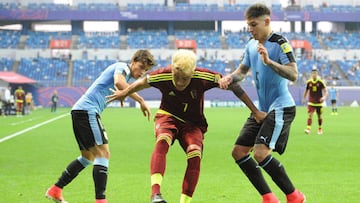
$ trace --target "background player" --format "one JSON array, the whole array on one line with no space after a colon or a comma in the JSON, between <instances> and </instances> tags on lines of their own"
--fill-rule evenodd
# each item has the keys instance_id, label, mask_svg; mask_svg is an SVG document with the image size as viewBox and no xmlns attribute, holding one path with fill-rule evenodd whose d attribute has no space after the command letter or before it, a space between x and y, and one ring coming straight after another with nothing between
<instances>
[{"instance_id":1,"label":"background player","mask_svg":"<svg viewBox=\"0 0 360 203\"><path fill-rule=\"evenodd\" d=\"M30 114L33 109L33 97L31 92L27 92L25 96L25 114Z\"/></svg>"},{"instance_id":2,"label":"background player","mask_svg":"<svg viewBox=\"0 0 360 203\"><path fill-rule=\"evenodd\" d=\"M106 100L105 96L109 94L109 88L116 86L117 89L125 89L128 85L128 81L132 78L138 79L156 63L153 56L148 50L138 50L132 57L130 64L122 62L115 63L106 68L88 89L82 97L76 102L71 111L74 134L80 150L81 155L70 163L63 172L56 183L48 189L45 195L56 202L65 203L62 193L62 189L67 185L86 167L93 164L93 178L95 189L95 203L107 203L105 194L108 174L108 170L110 154L107 135L99 116L106 107ZM141 96L135 93L130 95L135 100L140 103L143 114L150 119L151 112Z\"/></svg>"},{"instance_id":3,"label":"background player","mask_svg":"<svg viewBox=\"0 0 360 203\"><path fill-rule=\"evenodd\" d=\"M325 83L318 75L318 70L314 67L311 72L311 77L306 83L306 88L304 94L303 102L305 103L305 102L308 97L308 113L307 126L305 130L305 134L310 134L312 122L313 114L316 111L317 116L318 120L318 135L324 134L323 133L322 125L323 123L322 115L323 109L323 103L325 100L328 93L327 90Z\"/></svg>"},{"instance_id":4,"label":"background player","mask_svg":"<svg viewBox=\"0 0 360 203\"><path fill-rule=\"evenodd\" d=\"M331 115L338 115L337 100L338 102L338 90L335 86L335 82L333 82L328 90L328 92L330 100L332 106L332 110Z\"/></svg>"},{"instance_id":5,"label":"background player","mask_svg":"<svg viewBox=\"0 0 360 203\"><path fill-rule=\"evenodd\" d=\"M161 194L160 189L162 181L164 176L166 164L166 155L171 145L178 140L187 157L187 166L184 177L182 187L182 193L180 197L180 203L190 203L197 184L200 172L200 165L203 149L203 144L204 134L207 130L208 125L203 111L205 91L218 86L218 81L221 77L220 73L214 72L207 69L196 68L197 58L193 51L185 50L178 50L172 57L172 63L170 67L155 70L147 75L147 77L135 82L123 91L113 91L114 94L108 96L108 103L116 99L121 101L128 95L134 92L153 86L161 91L162 97L160 107L155 117L155 130L156 142L154 150L152 154L150 166L151 172L151 184L152 188L151 203L166 203ZM259 122L265 117L266 113L258 111L249 98L238 84L233 84L232 88L236 96L240 98L250 109Z\"/></svg>"},{"instance_id":6,"label":"background player","mask_svg":"<svg viewBox=\"0 0 360 203\"><path fill-rule=\"evenodd\" d=\"M23 115L24 102L25 92L22 87L23 86L18 86L18 87L15 91L14 93L16 106L16 113L17 117L19 117Z\"/></svg>"},{"instance_id":7,"label":"background player","mask_svg":"<svg viewBox=\"0 0 360 203\"><path fill-rule=\"evenodd\" d=\"M51 96L51 112L54 113L57 111L57 105L59 98L57 90L54 90Z\"/></svg>"}]
</instances>

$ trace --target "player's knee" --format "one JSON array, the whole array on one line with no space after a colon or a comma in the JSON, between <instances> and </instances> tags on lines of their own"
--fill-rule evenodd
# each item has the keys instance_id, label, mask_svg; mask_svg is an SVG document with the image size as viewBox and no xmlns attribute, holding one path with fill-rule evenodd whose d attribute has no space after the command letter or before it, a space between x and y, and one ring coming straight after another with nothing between
<instances>
[{"instance_id":1,"label":"player's knee","mask_svg":"<svg viewBox=\"0 0 360 203\"><path fill-rule=\"evenodd\" d=\"M107 151L104 151L104 157L108 159L110 159L111 154L109 150L105 150Z\"/></svg>"},{"instance_id":2,"label":"player's knee","mask_svg":"<svg viewBox=\"0 0 360 203\"><path fill-rule=\"evenodd\" d=\"M189 145L186 150L187 158L188 159L196 157L200 157L201 159L202 155L202 149L199 145L193 144L191 145Z\"/></svg>"},{"instance_id":3,"label":"player's knee","mask_svg":"<svg viewBox=\"0 0 360 203\"><path fill-rule=\"evenodd\" d=\"M90 151L92 152L94 157L102 157L108 159L110 159L110 152L107 144L103 144L105 145L97 145Z\"/></svg>"},{"instance_id":4,"label":"player's knee","mask_svg":"<svg viewBox=\"0 0 360 203\"><path fill-rule=\"evenodd\" d=\"M234 160L239 160L248 155L250 151L251 148L247 148L241 147L237 145L235 145L233 149L231 154Z\"/></svg>"},{"instance_id":5,"label":"player's knee","mask_svg":"<svg viewBox=\"0 0 360 203\"><path fill-rule=\"evenodd\" d=\"M110 159L110 151L106 150L102 150L98 151L97 155L94 156L96 157L102 157L108 159Z\"/></svg>"},{"instance_id":6,"label":"player's knee","mask_svg":"<svg viewBox=\"0 0 360 203\"><path fill-rule=\"evenodd\" d=\"M254 156L255 160L259 163L263 161L270 153L272 151L266 150L254 150Z\"/></svg>"},{"instance_id":7,"label":"player's knee","mask_svg":"<svg viewBox=\"0 0 360 203\"><path fill-rule=\"evenodd\" d=\"M161 135L157 136L156 142L158 143L164 141L162 142L166 142L169 146L172 144L172 137L171 139L170 135L166 134L159 134Z\"/></svg>"},{"instance_id":8,"label":"player's knee","mask_svg":"<svg viewBox=\"0 0 360 203\"><path fill-rule=\"evenodd\" d=\"M81 152L81 156L88 160L92 162L94 161L94 154L93 153L89 151L84 150L82 151Z\"/></svg>"},{"instance_id":9,"label":"player's knee","mask_svg":"<svg viewBox=\"0 0 360 203\"><path fill-rule=\"evenodd\" d=\"M188 146L186 150L187 152L196 150L201 151L202 149L202 147L196 144L192 144Z\"/></svg>"}]
</instances>

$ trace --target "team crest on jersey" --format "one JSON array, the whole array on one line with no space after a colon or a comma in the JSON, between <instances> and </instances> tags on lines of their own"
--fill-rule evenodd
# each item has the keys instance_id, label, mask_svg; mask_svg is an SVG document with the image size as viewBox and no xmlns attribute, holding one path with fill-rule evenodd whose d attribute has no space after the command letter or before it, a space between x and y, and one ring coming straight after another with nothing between
<instances>
[{"instance_id":1,"label":"team crest on jersey","mask_svg":"<svg viewBox=\"0 0 360 203\"><path fill-rule=\"evenodd\" d=\"M175 93L172 91L170 91L168 95L171 96L175 96Z\"/></svg>"},{"instance_id":2,"label":"team crest on jersey","mask_svg":"<svg viewBox=\"0 0 360 203\"><path fill-rule=\"evenodd\" d=\"M218 74L216 74L214 78L214 82L217 83L218 83L219 79L220 81L221 76Z\"/></svg>"},{"instance_id":3,"label":"team crest on jersey","mask_svg":"<svg viewBox=\"0 0 360 203\"><path fill-rule=\"evenodd\" d=\"M286 43L281 44L281 46L283 53L287 53L292 52L292 48L289 43L285 42Z\"/></svg>"},{"instance_id":4,"label":"team crest on jersey","mask_svg":"<svg viewBox=\"0 0 360 203\"><path fill-rule=\"evenodd\" d=\"M190 94L192 98L192 99L196 99L197 97L197 91L196 90L192 90L191 89Z\"/></svg>"}]
</instances>

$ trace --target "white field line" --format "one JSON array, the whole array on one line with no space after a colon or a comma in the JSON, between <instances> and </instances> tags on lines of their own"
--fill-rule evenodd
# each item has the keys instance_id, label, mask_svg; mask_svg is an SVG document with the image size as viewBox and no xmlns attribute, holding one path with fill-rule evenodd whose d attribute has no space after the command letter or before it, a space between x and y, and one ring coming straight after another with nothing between
<instances>
[{"instance_id":1,"label":"white field line","mask_svg":"<svg viewBox=\"0 0 360 203\"><path fill-rule=\"evenodd\" d=\"M21 125L21 124L29 122L34 121L41 118L41 116L37 116L39 117L33 117L26 120L21 121L12 123L9 124L12 126Z\"/></svg>"},{"instance_id":2,"label":"white field line","mask_svg":"<svg viewBox=\"0 0 360 203\"><path fill-rule=\"evenodd\" d=\"M9 135L4 137L0 139L0 143L4 142L17 136L32 130L47 124L57 120L66 116L71 115L68 113L64 113L66 114L63 114L51 119L35 125L31 127L25 129Z\"/></svg>"}]
</instances>

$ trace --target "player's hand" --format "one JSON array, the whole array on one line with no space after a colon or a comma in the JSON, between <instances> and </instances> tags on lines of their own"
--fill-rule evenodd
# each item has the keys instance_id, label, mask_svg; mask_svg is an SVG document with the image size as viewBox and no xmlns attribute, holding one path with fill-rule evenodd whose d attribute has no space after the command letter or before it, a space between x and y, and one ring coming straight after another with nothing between
<instances>
[{"instance_id":1,"label":"player's hand","mask_svg":"<svg viewBox=\"0 0 360 203\"><path fill-rule=\"evenodd\" d=\"M302 104L305 105L306 103L306 99L302 99Z\"/></svg>"},{"instance_id":2,"label":"player's hand","mask_svg":"<svg viewBox=\"0 0 360 203\"><path fill-rule=\"evenodd\" d=\"M119 100L121 102L121 106L123 106L123 102L126 96L125 92L123 91L118 90L118 89L115 85L114 89L110 88L109 90L113 93L110 95L106 96L106 103L109 103L115 100Z\"/></svg>"},{"instance_id":3,"label":"player's hand","mask_svg":"<svg viewBox=\"0 0 360 203\"><path fill-rule=\"evenodd\" d=\"M232 81L232 79L231 75L228 75L223 77L217 82L219 83L219 87L222 89L228 89L229 86Z\"/></svg>"},{"instance_id":4,"label":"player's hand","mask_svg":"<svg viewBox=\"0 0 360 203\"><path fill-rule=\"evenodd\" d=\"M267 50L263 45L262 43L258 43L258 45L257 50L260 55L260 59L261 59L264 65L267 65L271 63L271 61L268 55L268 51Z\"/></svg>"},{"instance_id":5,"label":"player's hand","mask_svg":"<svg viewBox=\"0 0 360 203\"><path fill-rule=\"evenodd\" d=\"M254 113L253 114L253 115L257 123L262 123L265 118L266 118L267 114L267 113L262 111L258 111Z\"/></svg>"},{"instance_id":6,"label":"player's hand","mask_svg":"<svg viewBox=\"0 0 360 203\"><path fill-rule=\"evenodd\" d=\"M142 111L144 116L146 117L147 115L148 119L149 122L152 115L151 111L147 104L145 102L141 102L140 105L141 111Z\"/></svg>"},{"instance_id":7,"label":"player's hand","mask_svg":"<svg viewBox=\"0 0 360 203\"><path fill-rule=\"evenodd\" d=\"M325 97L321 97L319 101L321 102L321 103L325 101Z\"/></svg>"}]
</instances>

